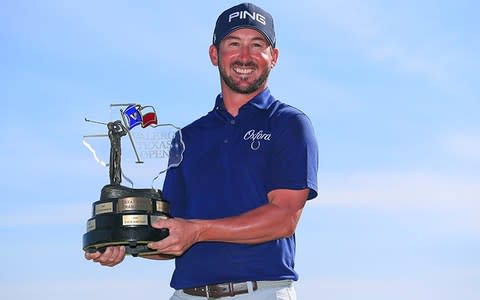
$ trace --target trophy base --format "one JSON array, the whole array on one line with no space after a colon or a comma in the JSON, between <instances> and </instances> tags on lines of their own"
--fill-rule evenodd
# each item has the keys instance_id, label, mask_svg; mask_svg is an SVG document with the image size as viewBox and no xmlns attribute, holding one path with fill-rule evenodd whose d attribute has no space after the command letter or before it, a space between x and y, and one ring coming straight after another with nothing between
<instances>
[{"instance_id":1,"label":"trophy base","mask_svg":"<svg viewBox=\"0 0 480 300\"><path fill-rule=\"evenodd\" d=\"M158 241L168 236L168 228L157 229L150 226L159 219L170 219L168 203L163 198L160 190L148 189L135 189L126 187L119 185L107 185L103 187L100 200L93 203L93 217L87 221L87 231L83 236L83 250L92 253L98 251L103 252L108 246L126 246L126 254L134 256L143 256L159 253L155 250L147 247L147 243Z\"/></svg>"},{"instance_id":2,"label":"trophy base","mask_svg":"<svg viewBox=\"0 0 480 300\"><path fill-rule=\"evenodd\" d=\"M147 247L147 243L158 241L168 236L168 229L157 229L150 227L138 227L136 228L120 228L113 230L98 230L85 234L83 238L84 245L87 245L84 250L91 253L99 251L100 252L104 252L107 246L125 246L126 254L134 256L142 256L146 255L157 254L156 250Z\"/></svg>"}]
</instances>

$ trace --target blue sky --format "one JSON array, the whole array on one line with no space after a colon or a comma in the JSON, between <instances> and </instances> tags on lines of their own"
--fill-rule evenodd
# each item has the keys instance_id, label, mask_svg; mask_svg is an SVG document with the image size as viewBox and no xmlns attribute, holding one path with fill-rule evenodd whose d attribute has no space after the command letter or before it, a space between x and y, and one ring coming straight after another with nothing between
<instances>
[{"instance_id":1,"label":"blue sky","mask_svg":"<svg viewBox=\"0 0 480 300\"><path fill-rule=\"evenodd\" d=\"M480 295L480 124L479 36L478 3L473 1L297 1L293 4L279 1L256 1L274 16L280 53L279 63L271 74L270 87L276 97L307 112L314 125L320 148L319 197L308 203L297 231L297 270L301 275L296 289L300 299L346 300L351 299L478 299ZM0 213L0 252L1 256L0 287L3 299L76 299L132 296L167 299L172 262L155 262L129 257L116 268L105 268L84 260L80 244L92 202L98 200L100 188L109 181L107 171L98 166L82 144L82 135L90 131L83 117L102 118L112 103L135 102L154 105L160 117L183 127L211 109L219 87L217 70L211 65L207 55L214 24L219 12L239 2L233 1L44 1L4 1L0 3L0 87L2 110L0 143L2 207Z\"/></svg>"}]
</instances>

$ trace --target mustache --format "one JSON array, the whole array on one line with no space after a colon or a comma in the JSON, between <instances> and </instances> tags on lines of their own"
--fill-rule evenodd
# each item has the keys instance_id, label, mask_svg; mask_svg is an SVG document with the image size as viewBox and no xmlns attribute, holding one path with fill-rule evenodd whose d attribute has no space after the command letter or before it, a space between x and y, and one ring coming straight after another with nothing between
<instances>
[{"instance_id":1,"label":"mustache","mask_svg":"<svg viewBox=\"0 0 480 300\"><path fill-rule=\"evenodd\" d=\"M232 62L232 66L237 67L253 67L257 68L258 67L257 64L252 61L242 62L238 60Z\"/></svg>"}]
</instances>

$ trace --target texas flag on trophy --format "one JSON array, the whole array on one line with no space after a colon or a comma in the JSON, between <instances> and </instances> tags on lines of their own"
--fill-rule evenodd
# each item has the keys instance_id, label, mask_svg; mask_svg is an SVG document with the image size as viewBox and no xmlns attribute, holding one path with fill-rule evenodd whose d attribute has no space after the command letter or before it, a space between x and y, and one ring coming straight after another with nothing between
<instances>
[{"instance_id":1,"label":"texas flag on trophy","mask_svg":"<svg viewBox=\"0 0 480 300\"><path fill-rule=\"evenodd\" d=\"M152 106L143 106L136 104L129 104L123 112L124 117L125 115L127 125L129 130L136 126L140 125L144 128L151 126L157 125L157 116L155 110Z\"/></svg>"}]
</instances>

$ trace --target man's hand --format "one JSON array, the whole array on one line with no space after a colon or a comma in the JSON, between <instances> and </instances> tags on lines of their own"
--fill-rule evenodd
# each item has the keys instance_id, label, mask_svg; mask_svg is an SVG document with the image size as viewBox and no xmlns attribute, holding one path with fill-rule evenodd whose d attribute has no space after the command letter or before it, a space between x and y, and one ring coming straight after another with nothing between
<instances>
[{"instance_id":1,"label":"man's hand","mask_svg":"<svg viewBox=\"0 0 480 300\"><path fill-rule=\"evenodd\" d=\"M160 241L149 243L147 247L157 250L161 253L171 255L180 256L194 244L198 242L211 241L250 244L255 244L273 240L290 236L294 233L302 212L304 206L307 200L309 188L299 190L278 189L269 192L268 197L269 203L239 215L220 219L208 220L174 218L163 220L159 220L151 226L155 228L169 228L169 236Z\"/></svg>"},{"instance_id":2,"label":"man's hand","mask_svg":"<svg viewBox=\"0 0 480 300\"><path fill-rule=\"evenodd\" d=\"M101 265L106 266L112 267L118 264L124 260L125 256L125 246L112 246L106 248L105 252L102 253L98 251L94 253L85 252L85 258L101 264Z\"/></svg>"},{"instance_id":3,"label":"man's hand","mask_svg":"<svg viewBox=\"0 0 480 300\"><path fill-rule=\"evenodd\" d=\"M159 220L152 225L152 227L161 229L162 228L169 228L169 236L162 240L148 244L149 248L157 250L161 253L170 255L179 256L183 254L187 250L195 243L198 242L199 233L200 227L192 220L187 220L180 218L173 218L165 220Z\"/></svg>"}]
</instances>

